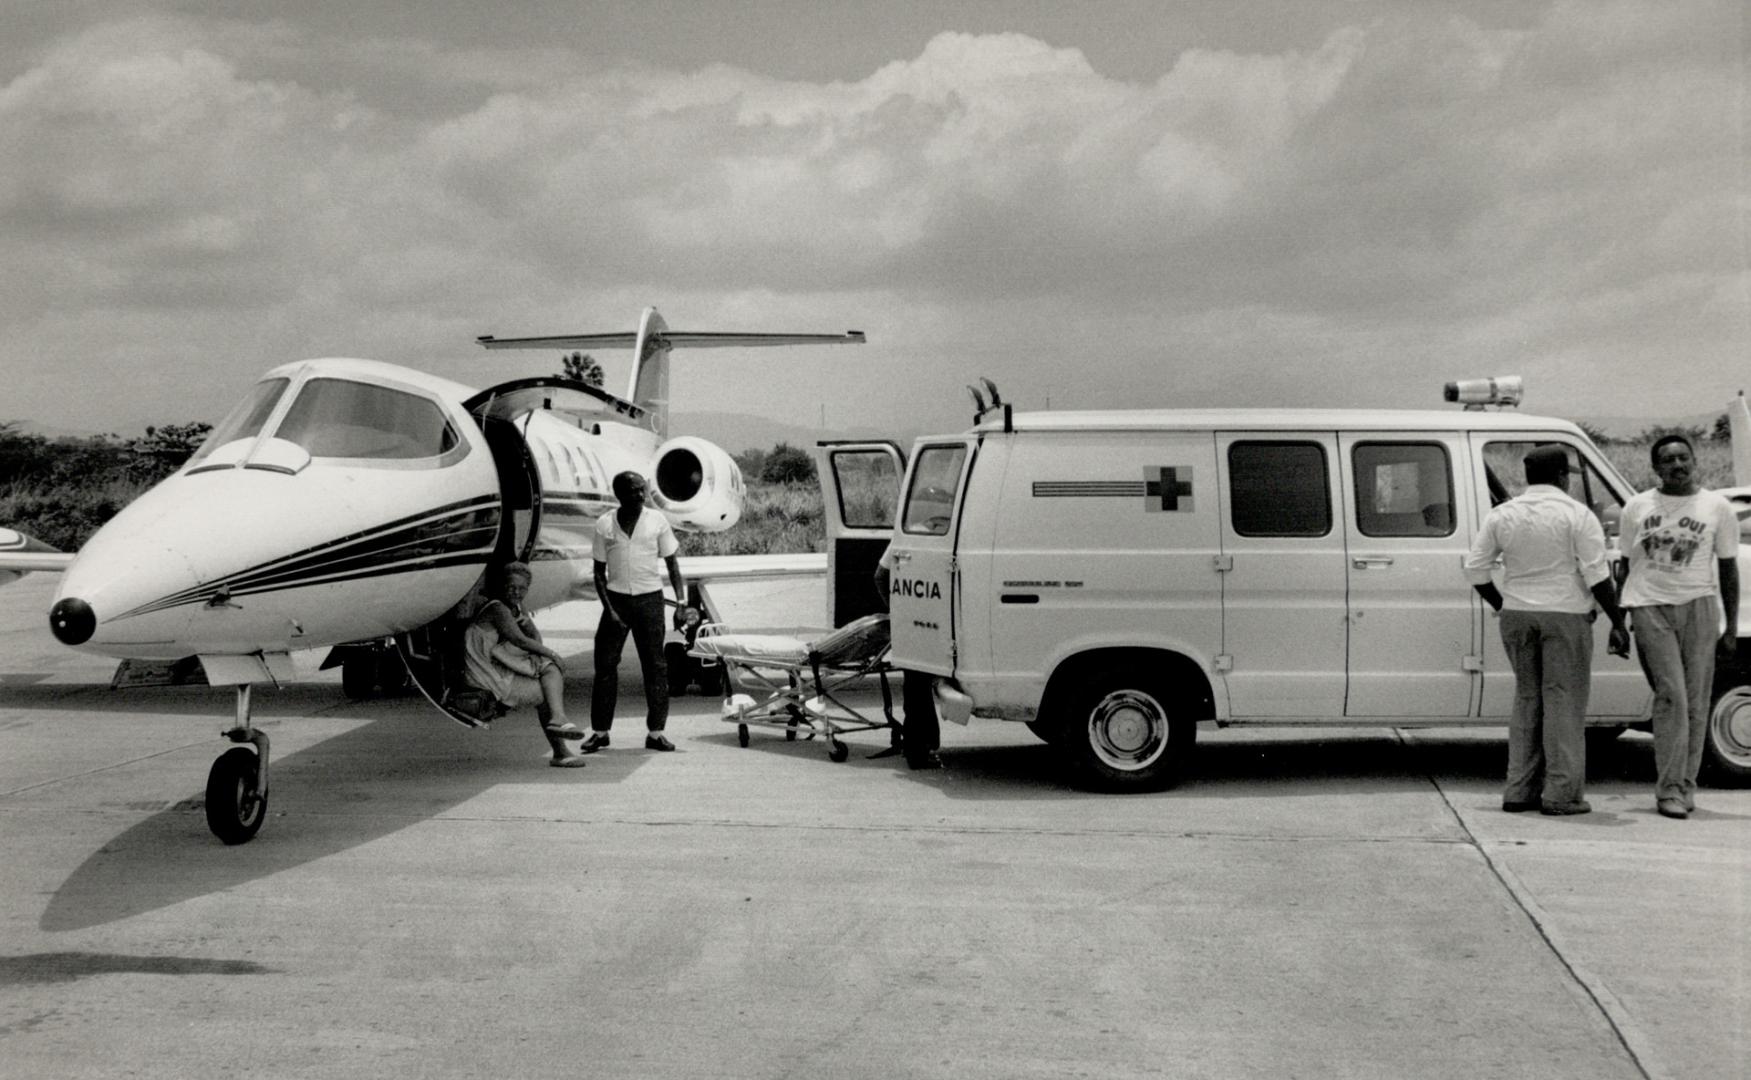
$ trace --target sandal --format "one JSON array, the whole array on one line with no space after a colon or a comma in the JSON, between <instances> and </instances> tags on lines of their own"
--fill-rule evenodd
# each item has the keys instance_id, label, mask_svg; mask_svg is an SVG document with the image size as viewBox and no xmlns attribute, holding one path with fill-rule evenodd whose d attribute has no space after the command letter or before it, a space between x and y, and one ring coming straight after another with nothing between
<instances>
[{"instance_id":1,"label":"sandal","mask_svg":"<svg viewBox=\"0 0 1751 1080\"><path fill-rule=\"evenodd\" d=\"M564 740L582 740L587 734L572 723L568 723L561 725L543 725L543 731L547 736Z\"/></svg>"}]
</instances>

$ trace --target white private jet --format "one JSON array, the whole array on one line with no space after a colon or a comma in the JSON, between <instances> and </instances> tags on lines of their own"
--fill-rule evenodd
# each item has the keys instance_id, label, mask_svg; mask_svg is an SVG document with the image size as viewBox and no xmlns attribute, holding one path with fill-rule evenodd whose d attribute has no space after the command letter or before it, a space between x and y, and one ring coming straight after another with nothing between
<instances>
[{"instance_id":1,"label":"white private jet","mask_svg":"<svg viewBox=\"0 0 1751 1080\"><path fill-rule=\"evenodd\" d=\"M668 437L668 352L679 347L862 343L864 334L683 333L669 330L654 308L645 309L636 332L478 340L487 349L635 349L627 398L560 376L525 377L479 391L414 369L366 360L333 358L294 362L268 371L182 468L108 521L76 555L54 552L12 530L0 530L0 584L32 570L64 572L48 619L54 636L68 646L137 664L198 661L208 683L236 687L236 722L222 734L236 745L217 758L209 774L205 812L212 831L229 845L251 840L265 819L270 741L250 723L250 687L292 678L291 651L333 646L346 691L355 697L408 678L454 720L475 722L450 705L461 680L456 652L465 604L477 595L489 567L520 559L535 575L526 604L535 609L593 595L590 532L596 517L614 506L611 477L628 468L648 476L654 506L680 531L716 532L736 524L746 495L740 470L724 449L697 437ZM681 565L689 581L825 573L824 555L684 557Z\"/></svg>"}]
</instances>

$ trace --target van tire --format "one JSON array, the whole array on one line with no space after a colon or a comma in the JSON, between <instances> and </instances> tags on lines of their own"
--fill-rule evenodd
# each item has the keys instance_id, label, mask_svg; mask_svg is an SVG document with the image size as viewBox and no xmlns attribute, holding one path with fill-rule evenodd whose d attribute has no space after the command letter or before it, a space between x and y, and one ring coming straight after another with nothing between
<instances>
[{"instance_id":1,"label":"van tire","mask_svg":"<svg viewBox=\"0 0 1751 1080\"><path fill-rule=\"evenodd\" d=\"M1026 726L1030 732L1043 742L1053 746L1062 741L1063 731L1062 726L1044 718L1025 722Z\"/></svg>"},{"instance_id":2,"label":"van tire","mask_svg":"<svg viewBox=\"0 0 1751 1080\"><path fill-rule=\"evenodd\" d=\"M1715 786L1730 787L1751 786L1751 685L1747 685L1741 668L1739 675L1717 685L1718 692L1711 708L1705 732L1704 766L1710 780Z\"/></svg>"},{"instance_id":3,"label":"van tire","mask_svg":"<svg viewBox=\"0 0 1751 1080\"><path fill-rule=\"evenodd\" d=\"M1094 669L1069 692L1064 722L1052 744L1064 749L1079 787L1106 792L1156 791L1171 787L1182 778L1196 737L1196 722L1177 708L1179 704L1163 680L1131 670Z\"/></svg>"}]
</instances>

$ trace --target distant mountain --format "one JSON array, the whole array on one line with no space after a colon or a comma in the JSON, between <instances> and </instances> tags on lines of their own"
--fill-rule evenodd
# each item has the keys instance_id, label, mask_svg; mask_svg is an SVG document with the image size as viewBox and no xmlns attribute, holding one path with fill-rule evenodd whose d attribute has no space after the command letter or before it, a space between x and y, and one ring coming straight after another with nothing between
<instances>
[{"instance_id":1,"label":"distant mountain","mask_svg":"<svg viewBox=\"0 0 1751 1080\"><path fill-rule=\"evenodd\" d=\"M1679 427L1702 428L1705 433L1711 430L1716 421L1726 410L1722 409L1674 418L1628 417L1623 416L1573 417L1573 421L1617 439L1632 439L1653 427Z\"/></svg>"},{"instance_id":2,"label":"distant mountain","mask_svg":"<svg viewBox=\"0 0 1751 1080\"><path fill-rule=\"evenodd\" d=\"M670 431L675 434L695 435L717 444L734 455L750 449L769 450L780 442L810 452L818 441L824 439L892 439L907 447L916 432L895 433L873 428L836 429L825 432L818 428L747 414L711 412L675 412L670 416Z\"/></svg>"},{"instance_id":3,"label":"distant mountain","mask_svg":"<svg viewBox=\"0 0 1751 1080\"><path fill-rule=\"evenodd\" d=\"M100 433L89 430L82 430L44 425L27 419L11 419L0 416L0 421L11 425L13 429L22 434L39 436L52 440L66 438L88 438Z\"/></svg>"}]
</instances>

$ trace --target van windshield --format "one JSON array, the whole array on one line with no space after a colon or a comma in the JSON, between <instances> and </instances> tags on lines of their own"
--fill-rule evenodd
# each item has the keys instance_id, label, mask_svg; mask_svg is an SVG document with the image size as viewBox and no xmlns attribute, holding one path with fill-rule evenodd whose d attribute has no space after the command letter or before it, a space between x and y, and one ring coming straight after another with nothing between
<instances>
[{"instance_id":1,"label":"van windshield","mask_svg":"<svg viewBox=\"0 0 1751 1080\"><path fill-rule=\"evenodd\" d=\"M908 534L942 536L949 532L956 493L967 451L964 445L953 445L926 447L919 452L914 468L903 519L903 531Z\"/></svg>"},{"instance_id":2,"label":"van windshield","mask_svg":"<svg viewBox=\"0 0 1751 1080\"><path fill-rule=\"evenodd\" d=\"M257 436L290 382L284 377L260 381L214 428L187 464L192 466L209 456L218 448L241 439L252 439Z\"/></svg>"},{"instance_id":3,"label":"van windshield","mask_svg":"<svg viewBox=\"0 0 1751 1080\"><path fill-rule=\"evenodd\" d=\"M299 445L313 457L390 460L420 459L439 456L457 447L459 436L435 401L384 386L333 378L314 378L305 383L275 434L278 438Z\"/></svg>"}]
</instances>

